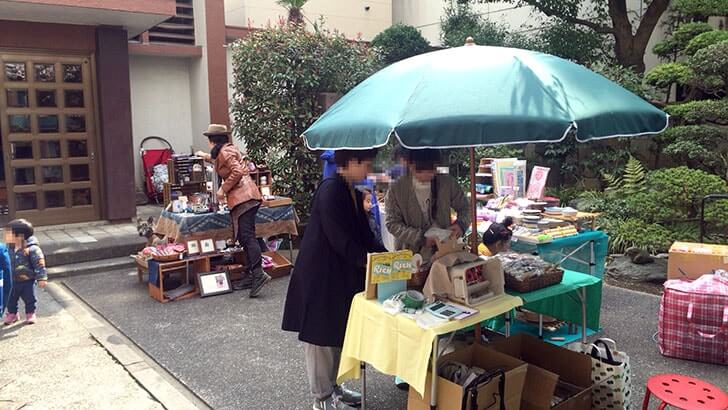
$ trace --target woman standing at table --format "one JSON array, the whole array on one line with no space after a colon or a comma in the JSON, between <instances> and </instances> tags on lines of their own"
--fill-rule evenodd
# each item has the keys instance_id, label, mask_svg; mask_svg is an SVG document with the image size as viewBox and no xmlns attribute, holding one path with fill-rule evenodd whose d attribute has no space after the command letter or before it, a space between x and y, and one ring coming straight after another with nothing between
<instances>
[{"instance_id":1,"label":"woman standing at table","mask_svg":"<svg viewBox=\"0 0 728 410\"><path fill-rule=\"evenodd\" d=\"M360 405L361 395L335 384L349 313L354 295L364 290L367 253L386 251L375 240L364 208L362 191L355 189L355 185L369 174L376 151L372 150L355 151L336 151L336 173L324 179L316 191L311 210L311 214L290 281L284 311L282 329L286 331L297 332L299 340L303 342L305 364L314 410L351 409Z\"/></svg>"},{"instance_id":2,"label":"woman standing at table","mask_svg":"<svg viewBox=\"0 0 728 410\"><path fill-rule=\"evenodd\" d=\"M255 234L255 221L257 212L261 204L259 191L257 197L251 197L239 183L242 177L249 173L248 162L242 155L235 145L230 142L230 134L225 125L211 124L203 134L207 136L211 150L209 154L199 151L197 155L214 164L215 171L224 180L216 194L219 202L226 202L231 214L234 236L240 245L244 247L247 257L249 273L251 277L249 297L254 298L258 296L263 288L272 278L263 271L261 250Z\"/></svg>"}]
</instances>

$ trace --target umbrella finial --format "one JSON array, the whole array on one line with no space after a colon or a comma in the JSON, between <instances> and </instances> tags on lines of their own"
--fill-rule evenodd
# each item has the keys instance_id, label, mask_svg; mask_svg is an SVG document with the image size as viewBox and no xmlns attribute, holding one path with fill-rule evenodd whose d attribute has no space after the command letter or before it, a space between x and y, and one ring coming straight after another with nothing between
<instances>
[{"instance_id":1,"label":"umbrella finial","mask_svg":"<svg viewBox=\"0 0 728 410\"><path fill-rule=\"evenodd\" d=\"M465 41L465 46L471 46L475 45L475 42L472 36L468 36Z\"/></svg>"}]
</instances>

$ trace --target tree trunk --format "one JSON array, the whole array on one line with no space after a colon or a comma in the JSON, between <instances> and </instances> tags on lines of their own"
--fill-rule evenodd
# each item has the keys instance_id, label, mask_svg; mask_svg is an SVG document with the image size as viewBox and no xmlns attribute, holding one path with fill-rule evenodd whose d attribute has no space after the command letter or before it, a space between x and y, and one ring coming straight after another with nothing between
<instances>
[{"instance_id":1,"label":"tree trunk","mask_svg":"<svg viewBox=\"0 0 728 410\"><path fill-rule=\"evenodd\" d=\"M670 0L652 0L642 16L638 27L634 35L632 32L632 26L629 20L627 5L625 0L609 0L609 13L612 21L613 33L615 40L615 54L618 61L623 66L633 68L636 72L641 73L645 72L644 56L649 41L661 17L668 8Z\"/></svg>"}]
</instances>

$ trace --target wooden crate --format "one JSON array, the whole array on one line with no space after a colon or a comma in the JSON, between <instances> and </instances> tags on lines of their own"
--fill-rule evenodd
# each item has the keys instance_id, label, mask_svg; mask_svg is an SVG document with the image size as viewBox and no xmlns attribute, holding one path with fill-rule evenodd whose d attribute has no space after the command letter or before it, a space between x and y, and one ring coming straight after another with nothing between
<instances>
[{"instance_id":1,"label":"wooden crate","mask_svg":"<svg viewBox=\"0 0 728 410\"><path fill-rule=\"evenodd\" d=\"M209 255L177 261L159 263L159 287L151 282L147 283L150 296L161 303L166 303L172 301L164 295L164 278L165 274L175 271L185 270L189 269L188 283L195 289L191 292L175 299L177 301L187 299L199 295L199 286L197 282L197 274L211 271L210 261L210 257L218 255Z\"/></svg>"},{"instance_id":2,"label":"wooden crate","mask_svg":"<svg viewBox=\"0 0 728 410\"><path fill-rule=\"evenodd\" d=\"M266 271L270 276L274 278L278 278L283 277L289 275L293 267L292 263L279 253L271 251L272 252L265 252L264 255L271 257L273 260L273 267L266 269Z\"/></svg>"}]
</instances>

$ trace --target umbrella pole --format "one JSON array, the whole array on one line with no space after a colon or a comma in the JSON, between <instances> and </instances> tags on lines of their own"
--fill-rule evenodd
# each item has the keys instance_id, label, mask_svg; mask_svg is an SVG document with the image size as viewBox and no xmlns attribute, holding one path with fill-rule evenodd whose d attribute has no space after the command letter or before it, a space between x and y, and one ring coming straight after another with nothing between
<instances>
[{"instance_id":1,"label":"umbrella pole","mask_svg":"<svg viewBox=\"0 0 728 410\"><path fill-rule=\"evenodd\" d=\"M470 164L470 177L471 221L471 235L470 239L471 245L471 252L477 255L478 253L477 212L477 198L475 184L476 165L475 162L475 148L469 148Z\"/></svg>"}]
</instances>

